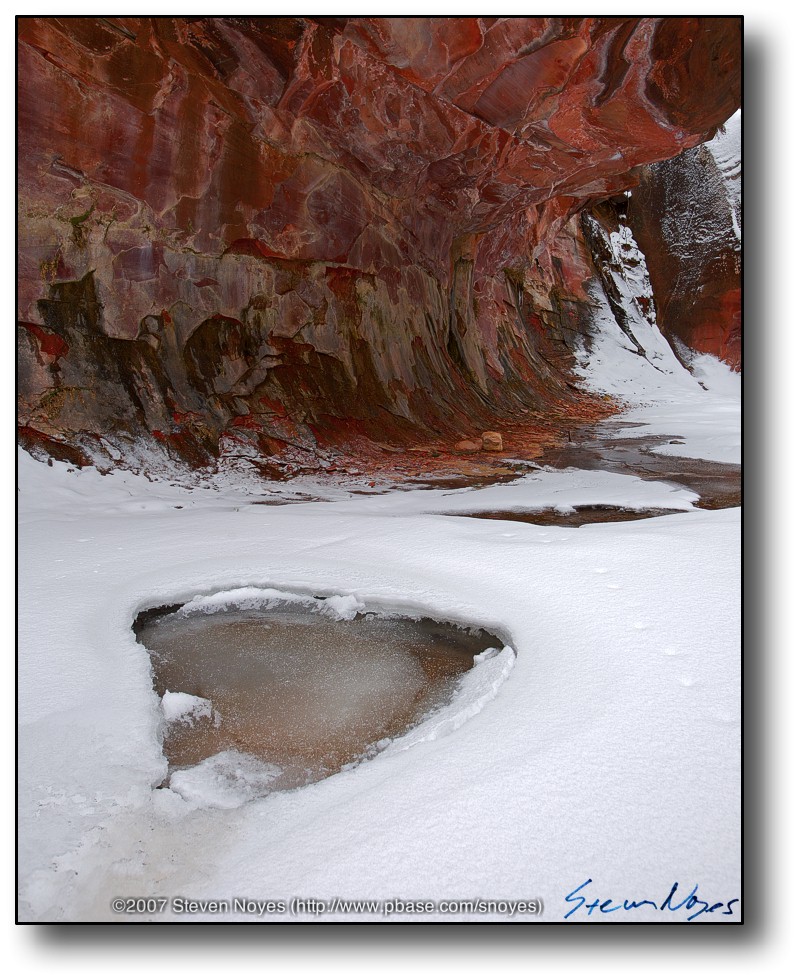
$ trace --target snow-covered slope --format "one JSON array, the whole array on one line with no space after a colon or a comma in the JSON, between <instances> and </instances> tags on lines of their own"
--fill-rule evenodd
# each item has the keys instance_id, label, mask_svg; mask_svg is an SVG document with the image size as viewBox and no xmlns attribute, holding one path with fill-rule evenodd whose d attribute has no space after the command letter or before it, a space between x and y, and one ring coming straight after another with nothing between
<instances>
[{"instance_id":1,"label":"snow-covered slope","mask_svg":"<svg viewBox=\"0 0 798 979\"><path fill-rule=\"evenodd\" d=\"M577 372L588 389L612 395L628 407L617 420L635 424L624 433L628 437L664 436L670 440L654 448L657 453L740 464L741 456L741 376L715 357L690 350L675 337L669 342L662 334L655 309L646 259L640 250L623 213L617 215L617 228L611 231L588 213L582 218L599 273L599 280L588 288L594 305L593 324L587 344L577 352ZM718 136L717 153L733 152L734 135L732 129L725 137Z\"/></svg>"},{"instance_id":2,"label":"snow-covered slope","mask_svg":"<svg viewBox=\"0 0 798 979\"><path fill-rule=\"evenodd\" d=\"M742 113L739 109L725 124L713 139L705 145L714 158L721 174L726 191L732 225L738 241L742 239L741 175L742 171L741 163L742 141L741 137Z\"/></svg>"}]
</instances>

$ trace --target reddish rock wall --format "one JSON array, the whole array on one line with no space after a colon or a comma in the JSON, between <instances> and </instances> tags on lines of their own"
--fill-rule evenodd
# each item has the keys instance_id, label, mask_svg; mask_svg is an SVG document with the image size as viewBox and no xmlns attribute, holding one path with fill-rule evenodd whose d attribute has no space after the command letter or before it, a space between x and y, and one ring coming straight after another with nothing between
<instances>
[{"instance_id":1,"label":"reddish rock wall","mask_svg":"<svg viewBox=\"0 0 798 979\"><path fill-rule=\"evenodd\" d=\"M425 432L467 436L525 408L578 412L587 402L570 384L568 341L586 320L584 283L593 273L578 225L581 207L634 184L633 168L672 156L708 137L739 103L740 23L739 18L99 18L19 19L19 224L20 420L25 429L65 442L111 433L153 437L195 463L215 454L222 439L243 439L266 455L298 440L305 448L358 435L407 442Z\"/></svg>"},{"instance_id":2,"label":"reddish rock wall","mask_svg":"<svg viewBox=\"0 0 798 979\"><path fill-rule=\"evenodd\" d=\"M662 331L691 349L716 356L737 370L741 368L742 323L741 290L740 119L735 117L724 132L709 143L687 150L674 159L642 168L639 185L629 197L629 221L646 256Z\"/></svg>"}]
</instances>

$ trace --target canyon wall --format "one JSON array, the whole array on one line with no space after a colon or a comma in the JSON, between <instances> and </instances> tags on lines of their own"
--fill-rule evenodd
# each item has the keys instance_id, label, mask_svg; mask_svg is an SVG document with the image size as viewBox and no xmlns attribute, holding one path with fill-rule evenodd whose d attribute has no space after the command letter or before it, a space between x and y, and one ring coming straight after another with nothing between
<instances>
[{"instance_id":1,"label":"canyon wall","mask_svg":"<svg viewBox=\"0 0 798 979\"><path fill-rule=\"evenodd\" d=\"M741 166L741 118L737 113L712 141L688 150L676 157L641 169L639 185L629 197L629 220L636 238L647 257L661 330L674 341L677 352L685 347L717 356L739 371L742 353L741 270L742 259Z\"/></svg>"},{"instance_id":2,"label":"canyon wall","mask_svg":"<svg viewBox=\"0 0 798 979\"><path fill-rule=\"evenodd\" d=\"M649 165L699 148L740 105L740 18L146 18L19 18L19 226L18 348L20 433L23 444L76 460L132 457L138 445L155 444L196 466L232 451L274 460L290 446L312 455L332 445L369 441L404 446L432 435L453 441L527 412L562 420L587 416L597 408L573 383L571 345L590 325L588 284L597 274L581 221L584 209L634 187Z\"/></svg>"}]
</instances>

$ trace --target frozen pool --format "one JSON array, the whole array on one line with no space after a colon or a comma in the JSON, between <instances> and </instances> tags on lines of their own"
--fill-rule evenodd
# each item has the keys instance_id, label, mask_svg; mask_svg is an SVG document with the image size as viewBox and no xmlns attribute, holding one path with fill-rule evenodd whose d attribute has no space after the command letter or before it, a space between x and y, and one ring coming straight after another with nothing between
<instances>
[{"instance_id":1,"label":"frozen pool","mask_svg":"<svg viewBox=\"0 0 798 979\"><path fill-rule=\"evenodd\" d=\"M245 782L248 794L299 786L322 778L378 750L380 743L406 732L428 714L452 700L459 677L474 665L474 656L503 642L483 631L461 629L426 619L387 618L370 612L339 621L311 608L284 603L267 608L229 608L215 611L153 610L141 614L134 625L137 636L150 652L156 690L164 705L163 746L170 765L170 786L185 795L205 791L210 784Z\"/></svg>"}]
</instances>

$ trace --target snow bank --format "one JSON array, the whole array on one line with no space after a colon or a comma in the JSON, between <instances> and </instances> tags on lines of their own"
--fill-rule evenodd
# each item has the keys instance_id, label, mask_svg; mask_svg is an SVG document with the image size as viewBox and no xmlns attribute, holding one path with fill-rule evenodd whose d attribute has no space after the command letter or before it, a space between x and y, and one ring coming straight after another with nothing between
<instances>
[{"instance_id":1,"label":"snow bank","mask_svg":"<svg viewBox=\"0 0 798 979\"><path fill-rule=\"evenodd\" d=\"M456 693L449 705L437 711L401 737L378 746L386 749L387 754L405 750L423 741L431 741L451 734L470 718L480 712L497 694L502 684L509 676L515 661L515 653L511 647L505 646L502 650L488 649L474 657L475 666L460 678Z\"/></svg>"},{"instance_id":2,"label":"snow bank","mask_svg":"<svg viewBox=\"0 0 798 979\"><path fill-rule=\"evenodd\" d=\"M286 605L299 605L313 610L335 620L353 620L358 613L365 611L366 606L353 595L334 595L321 598L311 595L271 588L246 587L220 591L206 596L197 596L183 605L177 614L185 616L199 612L208 614L231 609L272 609Z\"/></svg>"}]
</instances>

